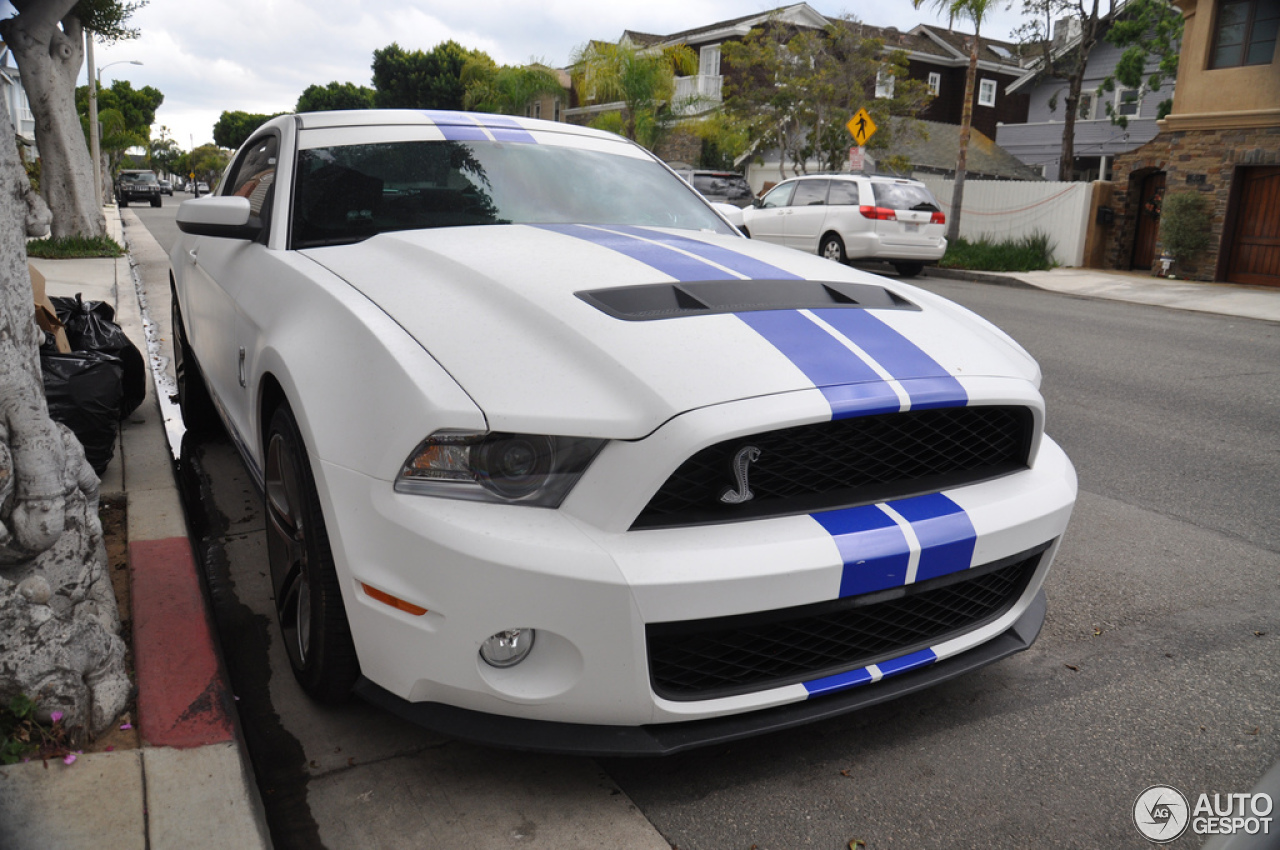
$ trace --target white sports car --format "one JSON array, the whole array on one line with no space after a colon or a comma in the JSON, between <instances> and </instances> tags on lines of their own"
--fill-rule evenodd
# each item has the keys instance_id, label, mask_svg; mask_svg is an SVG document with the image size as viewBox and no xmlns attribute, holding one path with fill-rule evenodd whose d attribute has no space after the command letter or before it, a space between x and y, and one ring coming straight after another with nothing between
<instances>
[{"instance_id":1,"label":"white sports car","mask_svg":"<svg viewBox=\"0 0 1280 850\"><path fill-rule=\"evenodd\" d=\"M1076 499L1075 471L1046 434L1037 363L1003 332L959 306L919 289L739 235L686 184L642 148L615 136L569 125L501 116L427 111L354 111L281 116L264 125L235 155L214 196L183 202L172 260L180 405L189 428L223 421L265 493L270 559L280 624L298 682L320 701L355 693L414 720L461 737L524 748L593 753L664 753L816 720L916 690L1027 648L1044 622L1043 581Z\"/></svg>"}]
</instances>

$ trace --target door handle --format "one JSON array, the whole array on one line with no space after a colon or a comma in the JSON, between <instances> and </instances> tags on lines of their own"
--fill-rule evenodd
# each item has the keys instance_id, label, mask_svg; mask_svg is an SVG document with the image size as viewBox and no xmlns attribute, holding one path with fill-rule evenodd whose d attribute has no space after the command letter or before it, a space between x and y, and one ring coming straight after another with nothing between
<instances>
[{"instance_id":1,"label":"door handle","mask_svg":"<svg viewBox=\"0 0 1280 850\"><path fill-rule=\"evenodd\" d=\"M188 251L187 254L189 260L192 264L196 264L198 259L197 252L198 254L198 248L193 248Z\"/></svg>"}]
</instances>

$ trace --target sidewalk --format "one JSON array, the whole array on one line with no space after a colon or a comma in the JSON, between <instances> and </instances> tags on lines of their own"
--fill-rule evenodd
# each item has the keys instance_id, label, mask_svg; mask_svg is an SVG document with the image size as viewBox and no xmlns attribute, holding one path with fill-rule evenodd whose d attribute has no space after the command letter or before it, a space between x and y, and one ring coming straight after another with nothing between
<instances>
[{"instance_id":1,"label":"sidewalk","mask_svg":"<svg viewBox=\"0 0 1280 850\"><path fill-rule=\"evenodd\" d=\"M34 762L0 768L0 846L8 850L169 850L271 847L271 843L236 721L233 701L214 645L153 380L147 383L147 399L122 425L120 443L99 487L102 500L126 500L133 621L133 649L138 691L135 721L141 740L140 749L84 754L73 764ZM48 294L103 301L115 307L117 321L142 352L147 352L140 305L128 256L117 259L31 261L46 278ZM108 232L124 244L118 210L107 208Z\"/></svg>"},{"instance_id":2,"label":"sidewalk","mask_svg":"<svg viewBox=\"0 0 1280 850\"><path fill-rule=\"evenodd\" d=\"M1066 294L1270 321L1280 321L1280 288L1249 286L1224 283L1204 283L1158 278L1143 272L1125 272L1075 268L1062 268L1045 271L1000 274L929 268L925 273L928 277L967 280L1008 285L1025 285Z\"/></svg>"}]
</instances>

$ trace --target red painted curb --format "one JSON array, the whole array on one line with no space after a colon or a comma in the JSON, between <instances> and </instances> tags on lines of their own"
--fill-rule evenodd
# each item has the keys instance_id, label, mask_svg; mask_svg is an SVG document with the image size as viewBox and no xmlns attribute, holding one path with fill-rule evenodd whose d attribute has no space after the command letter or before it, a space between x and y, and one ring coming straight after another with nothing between
<instances>
[{"instance_id":1,"label":"red painted curb","mask_svg":"<svg viewBox=\"0 0 1280 850\"><path fill-rule=\"evenodd\" d=\"M183 537L131 542L129 549L135 667L138 685L138 716L141 735L148 744L160 746L193 747L234 740L230 700L221 672L189 539Z\"/></svg>"}]
</instances>

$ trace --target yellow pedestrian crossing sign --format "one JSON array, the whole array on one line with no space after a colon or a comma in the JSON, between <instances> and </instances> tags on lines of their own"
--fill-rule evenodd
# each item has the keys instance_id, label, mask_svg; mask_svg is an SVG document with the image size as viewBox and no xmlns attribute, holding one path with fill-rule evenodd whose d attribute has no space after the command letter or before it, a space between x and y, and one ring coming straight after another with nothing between
<instances>
[{"instance_id":1,"label":"yellow pedestrian crossing sign","mask_svg":"<svg viewBox=\"0 0 1280 850\"><path fill-rule=\"evenodd\" d=\"M865 146L866 142L876 131L876 126L865 108L861 108L849 121L846 126L858 146Z\"/></svg>"}]
</instances>

